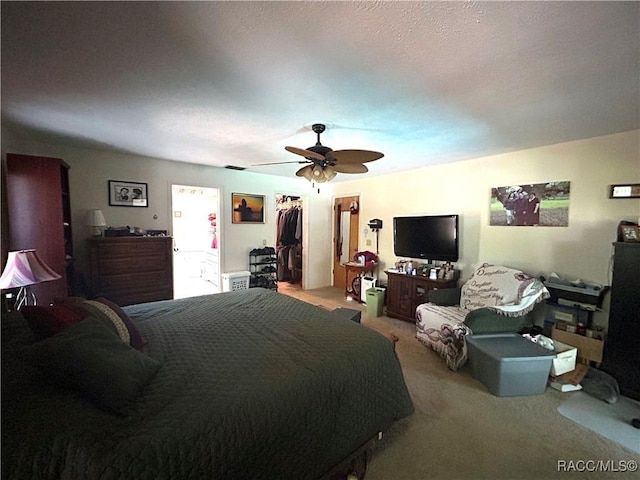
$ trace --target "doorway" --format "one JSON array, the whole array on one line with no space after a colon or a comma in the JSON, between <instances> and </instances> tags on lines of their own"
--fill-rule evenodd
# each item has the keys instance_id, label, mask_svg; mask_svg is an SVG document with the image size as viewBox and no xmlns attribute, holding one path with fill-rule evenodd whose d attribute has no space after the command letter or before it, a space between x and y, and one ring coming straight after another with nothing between
<instances>
[{"instance_id":1,"label":"doorway","mask_svg":"<svg viewBox=\"0 0 640 480\"><path fill-rule=\"evenodd\" d=\"M333 208L334 227L333 281L333 285L345 291L347 282L352 282L352 278L347 279L344 264L353 260L354 255L358 252L359 208L359 196L343 197L335 198Z\"/></svg>"},{"instance_id":2,"label":"doorway","mask_svg":"<svg viewBox=\"0 0 640 480\"><path fill-rule=\"evenodd\" d=\"M278 194L275 199L276 211L276 256L277 260L276 267L277 288L279 292L303 289L303 200L301 196Z\"/></svg>"},{"instance_id":3,"label":"doorway","mask_svg":"<svg viewBox=\"0 0 640 480\"><path fill-rule=\"evenodd\" d=\"M174 257L174 298L183 298L220 292L220 283L219 260L220 256L219 205L219 190L214 188L180 185L172 185L172 226Z\"/></svg>"}]
</instances>

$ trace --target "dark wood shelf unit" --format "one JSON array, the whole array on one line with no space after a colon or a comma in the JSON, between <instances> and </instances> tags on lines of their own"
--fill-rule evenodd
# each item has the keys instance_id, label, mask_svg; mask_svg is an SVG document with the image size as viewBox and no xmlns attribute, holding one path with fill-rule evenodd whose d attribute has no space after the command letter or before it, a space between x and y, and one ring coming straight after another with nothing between
<instances>
[{"instance_id":1,"label":"dark wood shelf unit","mask_svg":"<svg viewBox=\"0 0 640 480\"><path fill-rule=\"evenodd\" d=\"M615 242L614 250L613 272L607 336L605 340L603 362L600 368L615 378L618 383L622 394L636 400L640 400L640 243L629 243Z\"/></svg>"},{"instance_id":2,"label":"dark wood shelf unit","mask_svg":"<svg viewBox=\"0 0 640 480\"><path fill-rule=\"evenodd\" d=\"M388 282L386 291L387 311L388 316L410 322L415 322L415 312L418 305L428 302L428 292L433 289L446 288L453 288L457 286L457 279L447 280L439 279L435 280L419 275L410 275L392 272L387 271Z\"/></svg>"},{"instance_id":3,"label":"dark wood shelf unit","mask_svg":"<svg viewBox=\"0 0 640 480\"><path fill-rule=\"evenodd\" d=\"M44 262L63 278L35 285L31 288L36 295L38 304L45 305L74 293L73 286L74 279L73 268L73 246L69 181L69 167L62 159L7 153L6 165L7 208L9 236L9 250L35 249Z\"/></svg>"},{"instance_id":4,"label":"dark wood shelf unit","mask_svg":"<svg viewBox=\"0 0 640 480\"><path fill-rule=\"evenodd\" d=\"M140 237L132 236L128 237L98 238L89 240L91 291L91 297L104 297L122 306L133 304L172 299L173 291L172 237Z\"/></svg>"}]
</instances>

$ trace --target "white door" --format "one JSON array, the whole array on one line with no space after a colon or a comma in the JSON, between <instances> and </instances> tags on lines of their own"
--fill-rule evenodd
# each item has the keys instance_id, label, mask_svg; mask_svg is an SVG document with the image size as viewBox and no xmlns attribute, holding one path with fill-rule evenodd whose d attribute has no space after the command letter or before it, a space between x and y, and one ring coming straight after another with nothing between
<instances>
[{"instance_id":1,"label":"white door","mask_svg":"<svg viewBox=\"0 0 640 480\"><path fill-rule=\"evenodd\" d=\"M219 215L219 191L215 188L179 185L172 185L172 233L174 241L174 298L182 298L220 292L220 281L219 268L220 248L219 241L220 236L218 219Z\"/></svg>"}]
</instances>

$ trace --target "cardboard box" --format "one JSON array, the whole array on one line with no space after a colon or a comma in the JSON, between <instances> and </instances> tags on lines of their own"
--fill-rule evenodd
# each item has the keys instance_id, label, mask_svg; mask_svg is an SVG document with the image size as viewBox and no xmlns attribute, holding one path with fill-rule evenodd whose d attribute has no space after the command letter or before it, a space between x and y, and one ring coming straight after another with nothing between
<instances>
[{"instance_id":1,"label":"cardboard box","mask_svg":"<svg viewBox=\"0 0 640 480\"><path fill-rule=\"evenodd\" d=\"M582 389L580 383L588 371L588 366L581 364L577 364L574 370L571 371L557 377L554 377L550 383L551 387L562 392L568 392Z\"/></svg>"},{"instance_id":2,"label":"cardboard box","mask_svg":"<svg viewBox=\"0 0 640 480\"><path fill-rule=\"evenodd\" d=\"M554 351L556 354L556 358L552 360L551 376L558 376L572 371L576 368L577 352L577 348L561 342L557 340L554 340Z\"/></svg>"},{"instance_id":3,"label":"cardboard box","mask_svg":"<svg viewBox=\"0 0 640 480\"><path fill-rule=\"evenodd\" d=\"M575 347L577 348L577 357L584 362L591 361L598 363L602 363L604 342L601 340L587 337L557 329L555 326L552 330L552 339Z\"/></svg>"}]
</instances>

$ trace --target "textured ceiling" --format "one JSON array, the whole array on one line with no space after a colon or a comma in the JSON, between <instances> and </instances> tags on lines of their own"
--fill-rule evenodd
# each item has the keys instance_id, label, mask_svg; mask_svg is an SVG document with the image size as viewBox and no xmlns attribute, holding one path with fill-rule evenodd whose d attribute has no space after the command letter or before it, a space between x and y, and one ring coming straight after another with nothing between
<instances>
[{"instance_id":1,"label":"textured ceiling","mask_svg":"<svg viewBox=\"0 0 640 480\"><path fill-rule=\"evenodd\" d=\"M61 137L65 142L173 160L223 166L244 166L255 172L291 176L300 165L248 167L253 164L303 159L284 150L285 144L307 149L317 140L309 125L318 122L328 124L321 143L334 149L359 148L385 152L385 158L368 164L372 175L500 153L640 128L640 3L634 2L68 2L2 2L2 122L31 130L44 137ZM335 181L354 177L340 174Z\"/></svg>"}]
</instances>

